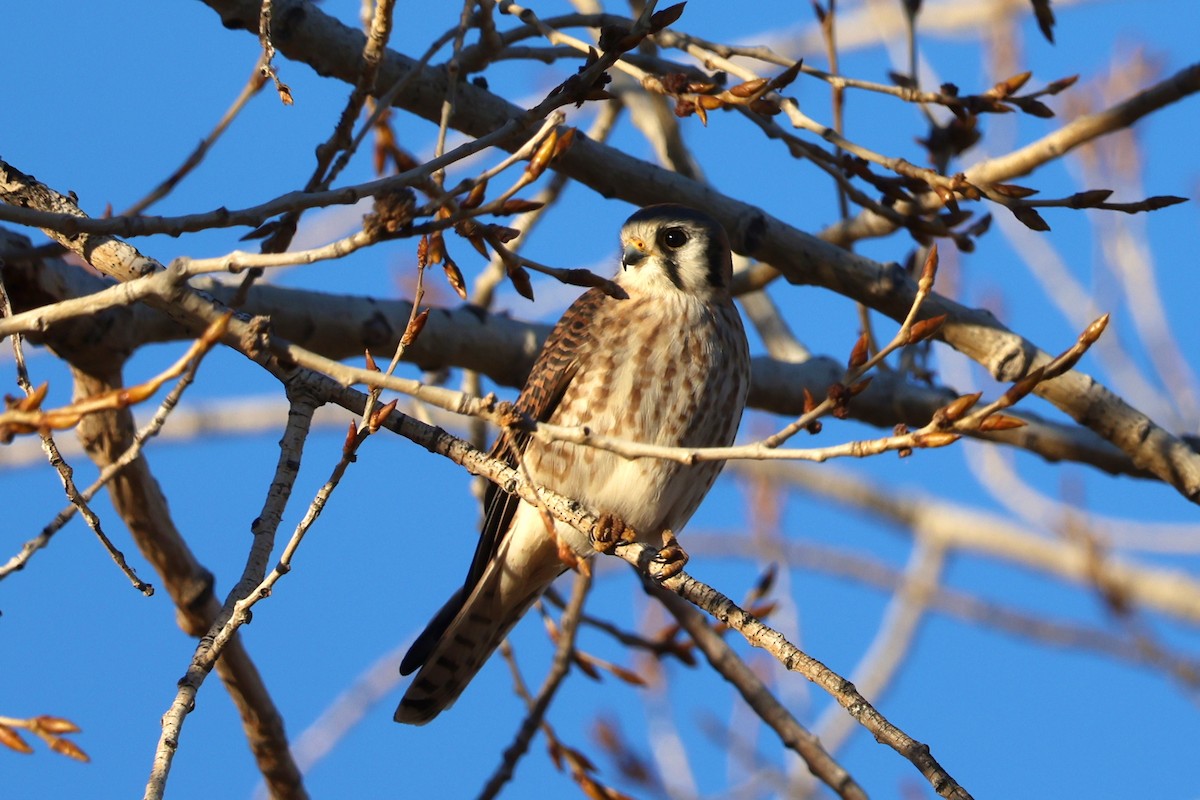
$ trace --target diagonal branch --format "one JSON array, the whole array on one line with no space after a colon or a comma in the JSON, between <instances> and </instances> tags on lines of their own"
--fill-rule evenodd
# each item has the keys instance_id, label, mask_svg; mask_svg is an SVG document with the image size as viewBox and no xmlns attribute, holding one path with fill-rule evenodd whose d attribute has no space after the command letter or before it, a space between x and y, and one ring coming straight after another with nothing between
<instances>
[{"instance_id":1,"label":"diagonal branch","mask_svg":"<svg viewBox=\"0 0 1200 800\"><path fill-rule=\"evenodd\" d=\"M166 501L144 455L117 472L107 487L114 508L128 527L144 557L152 564L176 607L178 624L188 634L197 638L205 633L216 618L221 606L213 593L213 575L197 561L171 517ZM274 796L282 798L307 798L302 779L289 751L283 721L257 669L238 637L227 646L216 668L241 717L247 739L261 771ZM125 408L88 417L80 424L80 435L94 461L102 468L117 461L134 443L134 424L130 409ZM119 386L119 373L98 377L75 370L76 380L81 390L92 394Z\"/></svg>"},{"instance_id":2,"label":"diagonal branch","mask_svg":"<svg viewBox=\"0 0 1200 800\"><path fill-rule=\"evenodd\" d=\"M779 269L791 283L817 285L837 292L899 320L909 311L917 292L916 281L898 269L852 254L792 227L749 204L727 197L707 186L595 142L580 139L553 167L604 195L641 205L659 202L677 202L705 208L727 228L735 250L758 258ZM1200 503L1200 454L1088 375L1074 370L1037 388L1036 393L1125 452L1137 466L1154 474L1193 503ZM941 337L953 347L983 365L1000 381L1015 382L1051 359L1036 344L1006 328L987 312L971 309L935 293L924 305L927 316L948 315ZM345 81L355 80L362 36L304 0L279 3L275 41L283 54ZM471 136L487 135L528 114L485 89L466 84L459 87L460 101L449 124ZM395 104L428 120L438 120L447 76L425 68L414 89L397 96ZM259 5L249 0L206 0L227 27L256 29ZM1199 63L1179 73L1160 102L1165 103L1200 90ZM384 85L420 66L405 56L389 51L380 72ZM1107 127L1098 125L1089 135L1101 135L1126 119L1120 116ZM500 147L517 148L522 137L516 135L501 139ZM1129 122L1141 115L1129 113Z\"/></svg>"},{"instance_id":3,"label":"diagonal branch","mask_svg":"<svg viewBox=\"0 0 1200 800\"><path fill-rule=\"evenodd\" d=\"M646 584L652 594L661 602L693 639L712 667L729 681L758 716L778 734L784 745L798 754L815 776L832 789L839 797L865 800L866 794L849 773L836 762L817 737L803 727L779 701L748 666L710 626L702 614L681 597L647 580Z\"/></svg>"},{"instance_id":4,"label":"diagonal branch","mask_svg":"<svg viewBox=\"0 0 1200 800\"><path fill-rule=\"evenodd\" d=\"M309 424L316 405L304 392L296 392L288 417L288 423L280 443L280 451L275 474L264 502L263 510L251 526L254 539L241 578L229 594L224 604L214 613L178 686L178 690L162 720L162 728L145 794L146 800L159 800L164 796L167 780L186 716L194 708L197 692L212 669L226 661L231 646L236 643L237 625L230 623L238 612L246 613L239 605L262 581L273 546L276 532L299 470L301 455ZM299 772L295 782L299 786Z\"/></svg>"},{"instance_id":5,"label":"diagonal branch","mask_svg":"<svg viewBox=\"0 0 1200 800\"><path fill-rule=\"evenodd\" d=\"M696 580L684 571L661 584L744 635L751 644L766 649L790 670L799 672L828 692L880 741L890 746L916 766L940 795L963 799L971 797L936 761L926 745L913 739L889 721L854 689L851 683L793 645L780 634L757 620L719 592ZM507 492L517 494L529 502L544 503L554 517L591 536L599 518L574 500L533 485L517 470L476 449L467 442L403 414L394 413L384 425L433 453L449 458L475 475L488 478ZM325 398L359 414L366 400L364 394L319 377ZM617 546L615 553L646 575L655 552L651 547L634 543Z\"/></svg>"}]
</instances>

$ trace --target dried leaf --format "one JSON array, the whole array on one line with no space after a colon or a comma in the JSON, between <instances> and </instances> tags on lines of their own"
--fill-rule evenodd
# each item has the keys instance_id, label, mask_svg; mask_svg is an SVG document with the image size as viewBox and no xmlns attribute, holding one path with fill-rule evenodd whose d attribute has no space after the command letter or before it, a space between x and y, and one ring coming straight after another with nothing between
<instances>
[{"instance_id":1,"label":"dried leaf","mask_svg":"<svg viewBox=\"0 0 1200 800\"><path fill-rule=\"evenodd\" d=\"M630 30L627 26L614 24L612 25L605 25L601 27L598 39L598 45L603 52L616 53L622 52L621 47L622 42L629 36Z\"/></svg>"},{"instance_id":2,"label":"dried leaf","mask_svg":"<svg viewBox=\"0 0 1200 800\"><path fill-rule=\"evenodd\" d=\"M426 252L426 264L429 265L441 263L446 257L446 252L444 238L441 231L436 231L429 236Z\"/></svg>"},{"instance_id":3,"label":"dried leaf","mask_svg":"<svg viewBox=\"0 0 1200 800\"><path fill-rule=\"evenodd\" d=\"M85 763L89 763L90 759L82 749L71 740L60 738L55 738L50 744L50 748L55 752Z\"/></svg>"},{"instance_id":4,"label":"dried leaf","mask_svg":"<svg viewBox=\"0 0 1200 800\"><path fill-rule=\"evenodd\" d=\"M487 226L489 234L493 236L499 241L506 244L519 236L521 232L517 229L496 224L490 224Z\"/></svg>"},{"instance_id":5,"label":"dried leaf","mask_svg":"<svg viewBox=\"0 0 1200 800\"><path fill-rule=\"evenodd\" d=\"M942 416L948 421L955 421L962 418L979 400L982 396L982 392L976 392L971 394L960 396L942 408Z\"/></svg>"},{"instance_id":6,"label":"dried leaf","mask_svg":"<svg viewBox=\"0 0 1200 800\"><path fill-rule=\"evenodd\" d=\"M34 752L31 746L12 728L6 725L0 724L0 744L18 752L28 754Z\"/></svg>"},{"instance_id":7,"label":"dried leaf","mask_svg":"<svg viewBox=\"0 0 1200 800\"><path fill-rule=\"evenodd\" d=\"M991 186L992 190L996 193L1002 196L1012 198L1021 199L1038 194L1038 190L1028 187L1021 186L1014 184L995 183Z\"/></svg>"},{"instance_id":8,"label":"dried leaf","mask_svg":"<svg viewBox=\"0 0 1200 800\"><path fill-rule=\"evenodd\" d=\"M979 427L979 431L997 431L1013 429L1023 427L1027 425L1025 421L1014 417L1002 414L993 414L982 421Z\"/></svg>"},{"instance_id":9,"label":"dried leaf","mask_svg":"<svg viewBox=\"0 0 1200 800\"><path fill-rule=\"evenodd\" d=\"M36 411L40 408L48 392L48 382L44 381L36 387L32 393L23 397L15 404L14 409L21 411Z\"/></svg>"},{"instance_id":10,"label":"dried leaf","mask_svg":"<svg viewBox=\"0 0 1200 800\"><path fill-rule=\"evenodd\" d=\"M1033 231L1049 231L1050 227L1035 209L1031 207L1022 205L1010 206L1010 210L1017 219Z\"/></svg>"},{"instance_id":11,"label":"dried leaf","mask_svg":"<svg viewBox=\"0 0 1200 800\"><path fill-rule=\"evenodd\" d=\"M937 246L935 242L928 250L922 269L918 284L921 289L927 291L932 288L939 263L939 256Z\"/></svg>"},{"instance_id":12,"label":"dried leaf","mask_svg":"<svg viewBox=\"0 0 1200 800\"><path fill-rule=\"evenodd\" d=\"M1010 77L996 84L987 94L991 96L1006 98L1013 94L1026 84L1032 75L1032 72L1027 71Z\"/></svg>"},{"instance_id":13,"label":"dried leaf","mask_svg":"<svg viewBox=\"0 0 1200 800\"><path fill-rule=\"evenodd\" d=\"M1067 198L1067 203L1070 208L1089 208L1094 207L1105 201L1112 195L1113 191L1105 189L1097 189L1078 192Z\"/></svg>"},{"instance_id":14,"label":"dried leaf","mask_svg":"<svg viewBox=\"0 0 1200 800\"><path fill-rule=\"evenodd\" d=\"M369 429L372 433L376 432L385 424L387 420L395 410L398 404L398 399L394 399L387 404L374 412L369 423Z\"/></svg>"},{"instance_id":15,"label":"dried leaf","mask_svg":"<svg viewBox=\"0 0 1200 800\"><path fill-rule=\"evenodd\" d=\"M557 131L551 131L549 135L540 143L526 168L530 181L535 180L543 173L553 157L558 140Z\"/></svg>"},{"instance_id":16,"label":"dried leaf","mask_svg":"<svg viewBox=\"0 0 1200 800\"><path fill-rule=\"evenodd\" d=\"M575 775L576 781L584 795L591 800L612 800L606 788L593 779L585 775Z\"/></svg>"},{"instance_id":17,"label":"dried leaf","mask_svg":"<svg viewBox=\"0 0 1200 800\"><path fill-rule=\"evenodd\" d=\"M518 265L510 269L508 273L510 279L517 292L522 296L531 301L535 299L531 283L527 271L522 267Z\"/></svg>"},{"instance_id":18,"label":"dried leaf","mask_svg":"<svg viewBox=\"0 0 1200 800\"><path fill-rule=\"evenodd\" d=\"M1006 406L1011 406L1027 395L1044 379L1045 371L1044 367L1039 367L1033 371L1010 387L1003 396Z\"/></svg>"},{"instance_id":19,"label":"dried leaf","mask_svg":"<svg viewBox=\"0 0 1200 800\"><path fill-rule=\"evenodd\" d=\"M54 734L75 733L80 732L81 729L73 722L68 719L46 715L39 715L33 719L39 729L48 733Z\"/></svg>"},{"instance_id":20,"label":"dried leaf","mask_svg":"<svg viewBox=\"0 0 1200 800\"><path fill-rule=\"evenodd\" d=\"M947 319L948 314L943 314L937 316L915 322L909 331L908 344L914 344L918 342L923 341L937 334Z\"/></svg>"},{"instance_id":21,"label":"dried leaf","mask_svg":"<svg viewBox=\"0 0 1200 800\"><path fill-rule=\"evenodd\" d=\"M781 108L777 100L765 97L756 99L750 104L749 109L755 113L765 116L773 116L781 113Z\"/></svg>"},{"instance_id":22,"label":"dried leaf","mask_svg":"<svg viewBox=\"0 0 1200 800\"><path fill-rule=\"evenodd\" d=\"M934 432L918 433L913 435L914 443L918 446L928 448L933 448L946 446L955 442L962 437L959 434L941 431L932 431Z\"/></svg>"},{"instance_id":23,"label":"dried leaf","mask_svg":"<svg viewBox=\"0 0 1200 800\"><path fill-rule=\"evenodd\" d=\"M773 562L767 566L756 582L748 596L750 598L755 599L763 597L770 591L774 584L778 574L778 564Z\"/></svg>"},{"instance_id":24,"label":"dried leaf","mask_svg":"<svg viewBox=\"0 0 1200 800\"><path fill-rule=\"evenodd\" d=\"M428 255L429 243L429 239L427 235L423 235L418 241L417 248L417 259L418 267L423 268L429 264Z\"/></svg>"},{"instance_id":25,"label":"dried leaf","mask_svg":"<svg viewBox=\"0 0 1200 800\"><path fill-rule=\"evenodd\" d=\"M1090 347L1102 334L1108 325L1110 318L1110 314L1106 313L1090 324L1079 337L1079 341L1087 347Z\"/></svg>"},{"instance_id":26,"label":"dried leaf","mask_svg":"<svg viewBox=\"0 0 1200 800\"><path fill-rule=\"evenodd\" d=\"M547 741L547 748L552 761L557 769L561 772L563 765L563 751L561 746L555 738Z\"/></svg>"},{"instance_id":27,"label":"dried leaf","mask_svg":"<svg viewBox=\"0 0 1200 800\"><path fill-rule=\"evenodd\" d=\"M476 229L476 232L466 237L468 241L477 252L484 258L490 258L486 243L482 234Z\"/></svg>"},{"instance_id":28,"label":"dried leaf","mask_svg":"<svg viewBox=\"0 0 1200 800\"><path fill-rule=\"evenodd\" d=\"M658 11L651 15L650 21L650 27L652 32L658 32L677 21L681 16L686 6L686 2L681 2Z\"/></svg>"},{"instance_id":29,"label":"dried leaf","mask_svg":"<svg viewBox=\"0 0 1200 800\"><path fill-rule=\"evenodd\" d=\"M401 344L406 347L412 344L420 334L424 327L429 316L429 309L424 309L409 321L401 340Z\"/></svg>"},{"instance_id":30,"label":"dried leaf","mask_svg":"<svg viewBox=\"0 0 1200 800\"><path fill-rule=\"evenodd\" d=\"M771 79L770 84L771 88L776 90L784 88L793 82L799 75L803 65L803 60L801 59L795 62L783 72Z\"/></svg>"},{"instance_id":31,"label":"dried leaf","mask_svg":"<svg viewBox=\"0 0 1200 800\"><path fill-rule=\"evenodd\" d=\"M466 301L467 295L464 279L462 274L456 264L448 255L444 255L444 259L443 270L450 284L460 298Z\"/></svg>"},{"instance_id":32,"label":"dried leaf","mask_svg":"<svg viewBox=\"0 0 1200 800\"><path fill-rule=\"evenodd\" d=\"M559 137L554 147L553 153L551 157L551 162L559 159L573 144L576 134L577 129L572 127L565 130Z\"/></svg>"},{"instance_id":33,"label":"dried leaf","mask_svg":"<svg viewBox=\"0 0 1200 800\"><path fill-rule=\"evenodd\" d=\"M1036 19L1039 27L1043 35L1050 43L1054 43L1053 27L1055 24L1055 18L1051 6L1051 0L1031 0Z\"/></svg>"},{"instance_id":34,"label":"dried leaf","mask_svg":"<svg viewBox=\"0 0 1200 800\"><path fill-rule=\"evenodd\" d=\"M1143 201L1139 205L1142 207L1138 210L1148 211L1152 211L1179 204L1188 202L1188 198L1176 196L1165 195L1161 196L1153 196Z\"/></svg>"},{"instance_id":35,"label":"dried leaf","mask_svg":"<svg viewBox=\"0 0 1200 800\"><path fill-rule=\"evenodd\" d=\"M806 386L803 390L803 412L806 414L811 412L817 405L815 400L808 388Z\"/></svg>"},{"instance_id":36,"label":"dried leaf","mask_svg":"<svg viewBox=\"0 0 1200 800\"><path fill-rule=\"evenodd\" d=\"M833 407L831 412L835 418L844 419L848 418L848 403L851 396L849 391L845 385L837 381L829 387L827 391L827 397L832 402Z\"/></svg>"},{"instance_id":37,"label":"dried leaf","mask_svg":"<svg viewBox=\"0 0 1200 800\"><path fill-rule=\"evenodd\" d=\"M564 755L566 759L580 769L586 772L594 772L596 768L593 762L587 756L577 749L569 747L564 747Z\"/></svg>"},{"instance_id":38,"label":"dried leaf","mask_svg":"<svg viewBox=\"0 0 1200 800\"><path fill-rule=\"evenodd\" d=\"M574 660L576 666L588 677L594 681L600 682L603 678L590 657L581 652L576 652ZM555 639L557 642L557 635Z\"/></svg>"},{"instance_id":39,"label":"dried leaf","mask_svg":"<svg viewBox=\"0 0 1200 800\"><path fill-rule=\"evenodd\" d=\"M1079 75L1077 74L1053 81L1041 90L1040 94L1056 94L1073 85L1078 81Z\"/></svg>"},{"instance_id":40,"label":"dried leaf","mask_svg":"<svg viewBox=\"0 0 1200 800\"><path fill-rule=\"evenodd\" d=\"M992 219L992 214L985 214L964 231L968 235L972 237L979 237L986 233L990 227Z\"/></svg>"},{"instance_id":41,"label":"dried leaf","mask_svg":"<svg viewBox=\"0 0 1200 800\"><path fill-rule=\"evenodd\" d=\"M631 685L638 686L647 686L646 680L636 673L630 670L612 663L609 667L610 671L619 679Z\"/></svg>"},{"instance_id":42,"label":"dried leaf","mask_svg":"<svg viewBox=\"0 0 1200 800\"><path fill-rule=\"evenodd\" d=\"M274 233L279 227L279 221L275 220L266 223L240 237L238 241L249 241L266 238Z\"/></svg>"},{"instance_id":43,"label":"dried leaf","mask_svg":"<svg viewBox=\"0 0 1200 800\"><path fill-rule=\"evenodd\" d=\"M466 209L473 209L481 205L485 197L487 185L487 180L485 179L474 185L468 195L460 204L461 208Z\"/></svg>"},{"instance_id":44,"label":"dried leaf","mask_svg":"<svg viewBox=\"0 0 1200 800\"><path fill-rule=\"evenodd\" d=\"M397 169L401 172L407 172L417 168L419 164L413 155L399 148L395 148L392 154L393 160L395 161Z\"/></svg>"},{"instance_id":45,"label":"dried leaf","mask_svg":"<svg viewBox=\"0 0 1200 800\"><path fill-rule=\"evenodd\" d=\"M730 94L740 98L748 98L757 94L768 84L768 80L763 78L757 78L742 83L732 87L729 90Z\"/></svg>"},{"instance_id":46,"label":"dried leaf","mask_svg":"<svg viewBox=\"0 0 1200 800\"><path fill-rule=\"evenodd\" d=\"M546 203L515 198L506 201L496 213L499 215L509 215L534 211L543 207Z\"/></svg>"},{"instance_id":47,"label":"dried leaf","mask_svg":"<svg viewBox=\"0 0 1200 800\"><path fill-rule=\"evenodd\" d=\"M867 362L869 355L869 337L864 331L857 340L848 359L848 366L852 369L857 369Z\"/></svg>"},{"instance_id":48,"label":"dried leaf","mask_svg":"<svg viewBox=\"0 0 1200 800\"><path fill-rule=\"evenodd\" d=\"M1056 116L1051 108L1040 101L1030 97L1011 97L1006 99L1006 102L1016 106L1026 113L1039 118L1051 118Z\"/></svg>"},{"instance_id":49,"label":"dried leaf","mask_svg":"<svg viewBox=\"0 0 1200 800\"><path fill-rule=\"evenodd\" d=\"M636 33L632 33L617 42L616 49L619 52L627 52L639 46L650 32L646 31L639 31ZM602 78L607 82L608 77L606 72Z\"/></svg>"}]
</instances>

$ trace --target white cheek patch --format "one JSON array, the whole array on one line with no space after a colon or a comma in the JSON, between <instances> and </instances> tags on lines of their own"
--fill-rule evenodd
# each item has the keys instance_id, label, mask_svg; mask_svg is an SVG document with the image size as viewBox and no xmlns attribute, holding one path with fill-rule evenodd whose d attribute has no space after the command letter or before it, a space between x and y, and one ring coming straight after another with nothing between
<instances>
[{"instance_id":1,"label":"white cheek patch","mask_svg":"<svg viewBox=\"0 0 1200 800\"><path fill-rule=\"evenodd\" d=\"M617 277L617 283L624 288L634 293L650 296L659 296L677 293L681 290L671 282L667 274L658 261L657 256L651 256L639 264L623 270Z\"/></svg>"}]
</instances>

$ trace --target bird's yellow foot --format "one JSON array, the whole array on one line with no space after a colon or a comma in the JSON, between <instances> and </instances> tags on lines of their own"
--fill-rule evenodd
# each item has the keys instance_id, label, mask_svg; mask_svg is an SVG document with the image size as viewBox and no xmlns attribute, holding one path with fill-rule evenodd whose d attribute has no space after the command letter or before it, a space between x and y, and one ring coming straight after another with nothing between
<instances>
[{"instance_id":1,"label":"bird's yellow foot","mask_svg":"<svg viewBox=\"0 0 1200 800\"><path fill-rule=\"evenodd\" d=\"M611 554L618 545L632 542L636 540L636 531L628 526L619 518L613 514L605 513L599 516L592 532L592 542L595 550L605 554Z\"/></svg>"},{"instance_id":2,"label":"bird's yellow foot","mask_svg":"<svg viewBox=\"0 0 1200 800\"><path fill-rule=\"evenodd\" d=\"M650 576L660 582L665 581L682 572L689 559L688 555L679 544L677 539L672 531L668 530L663 532L664 547L660 549L651 562L649 570Z\"/></svg>"}]
</instances>

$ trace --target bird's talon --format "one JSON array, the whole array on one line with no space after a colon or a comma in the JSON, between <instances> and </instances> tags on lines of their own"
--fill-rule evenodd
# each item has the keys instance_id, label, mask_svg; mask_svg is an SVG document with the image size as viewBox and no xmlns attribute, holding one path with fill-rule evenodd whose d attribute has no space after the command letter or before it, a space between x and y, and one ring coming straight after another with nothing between
<instances>
[{"instance_id":1,"label":"bird's talon","mask_svg":"<svg viewBox=\"0 0 1200 800\"><path fill-rule=\"evenodd\" d=\"M636 540L636 532L625 524L620 518L612 514L605 513L600 515L592 531L592 542L595 550L605 554L611 554L618 545L632 542Z\"/></svg>"},{"instance_id":2,"label":"bird's talon","mask_svg":"<svg viewBox=\"0 0 1200 800\"><path fill-rule=\"evenodd\" d=\"M651 577L660 582L670 579L682 572L689 559L688 555L678 543L676 538L672 532L668 531L663 534L664 547L659 550L653 558L649 570Z\"/></svg>"}]
</instances>

